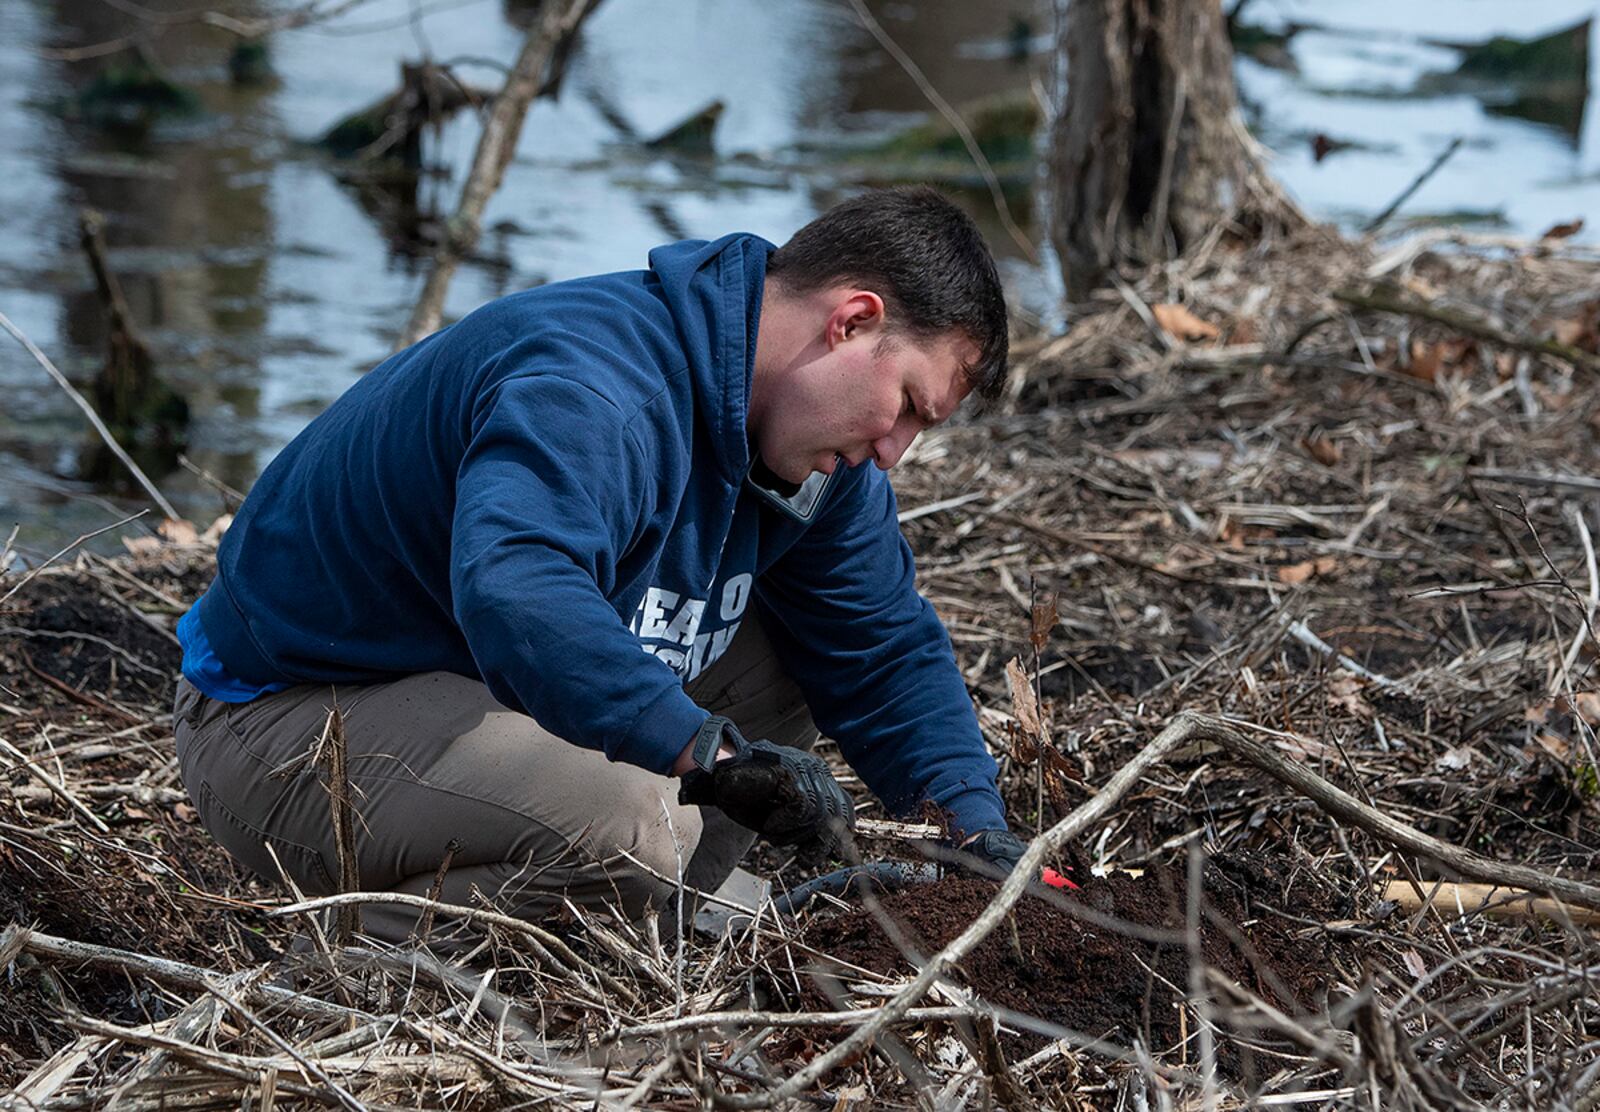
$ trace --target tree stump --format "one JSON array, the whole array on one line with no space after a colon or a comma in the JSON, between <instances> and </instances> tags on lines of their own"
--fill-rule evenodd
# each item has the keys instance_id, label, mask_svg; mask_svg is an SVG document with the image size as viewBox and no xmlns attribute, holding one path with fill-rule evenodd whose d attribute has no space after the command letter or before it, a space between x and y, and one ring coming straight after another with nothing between
<instances>
[{"instance_id":1,"label":"tree stump","mask_svg":"<svg viewBox=\"0 0 1600 1112\"><path fill-rule=\"evenodd\" d=\"M1226 25L1219 0L1072 0L1059 20L1057 53L1065 62L1066 92L1053 127L1050 173L1052 185L1052 233L1070 299L1082 300L1118 262L1143 263L1176 257L1200 241L1221 222L1230 221L1246 234L1300 226L1306 219L1264 170L1255 145L1239 117Z\"/></svg>"},{"instance_id":2,"label":"tree stump","mask_svg":"<svg viewBox=\"0 0 1600 1112\"><path fill-rule=\"evenodd\" d=\"M94 379L91 392L94 408L117 441L145 468L163 473L175 465L177 453L183 449L191 414L186 399L160 377L149 349L140 336L115 273L110 269L103 235L104 217L92 210L80 210L79 227L80 243L90 263L107 320L108 339L106 361ZM78 467L81 477L98 482L125 482L127 477L123 466L98 439L91 442Z\"/></svg>"}]
</instances>

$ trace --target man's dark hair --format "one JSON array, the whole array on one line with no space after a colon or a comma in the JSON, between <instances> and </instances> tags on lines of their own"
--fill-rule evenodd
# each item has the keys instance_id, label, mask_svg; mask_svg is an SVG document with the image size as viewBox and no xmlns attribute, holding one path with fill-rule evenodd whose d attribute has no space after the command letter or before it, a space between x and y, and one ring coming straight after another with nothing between
<instances>
[{"instance_id":1,"label":"man's dark hair","mask_svg":"<svg viewBox=\"0 0 1600 1112\"><path fill-rule=\"evenodd\" d=\"M802 227L770 257L767 273L793 294L808 294L838 283L848 283L876 291L886 303L891 331L897 326L923 341L954 329L966 335L979 349L978 359L964 370L978 395L991 400L999 394L1006 372L1008 349L1007 313L1003 292L991 253L972 219L948 199L927 186L875 189L835 206Z\"/></svg>"}]
</instances>

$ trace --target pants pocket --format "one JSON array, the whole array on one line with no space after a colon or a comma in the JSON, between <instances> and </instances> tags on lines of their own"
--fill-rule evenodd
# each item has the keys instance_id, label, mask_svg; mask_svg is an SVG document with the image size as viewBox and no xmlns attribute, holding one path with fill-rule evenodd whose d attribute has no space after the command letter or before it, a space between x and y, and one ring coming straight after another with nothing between
<instances>
[{"instance_id":1,"label":"pants pocket","mask_svg":"<svg viewBox=\"0 0 1600 1112\"><path fill-rule=\"evenodd\" d=\"M202 780L200 787L198 809L203 825L237 860L269 881L282 882L279 871L266 847L269 843L285 871L307 895L328 895L336 890L320 850L288 839L269 835L241 819L216 796L209 781Z\"/></svg>"}]
</instances>

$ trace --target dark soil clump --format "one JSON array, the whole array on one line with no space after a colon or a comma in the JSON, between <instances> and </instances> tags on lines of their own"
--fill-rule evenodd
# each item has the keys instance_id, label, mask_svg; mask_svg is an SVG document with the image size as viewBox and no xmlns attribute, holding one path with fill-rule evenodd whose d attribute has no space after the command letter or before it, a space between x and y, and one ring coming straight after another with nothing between
<instances>
[{"instance_id":1,"label":"dark soil clump","mask_svg":"<svg viewBox=\"0 0 1600 1112\"><path fill-rule=\"evenodd\" d=\"M1181 1016L1189 981L1189 958L1185 943L1185 882L1181 870L1166 868L1096 879L1079 866L1083 889L1059 903L1028 897L958 967L957 978L991 1004L1128 1047L1136 1039L1158 1053L1173 1048L1196 1030L1193 1015ZM1323 943L1297 939L1290 923L1265 911L1288 894L1277 872L1252 861L1209 865L1205 872L1201 946L1206 964L1291 1015L1315 1008L1326 989L1328 964ZM943 947L976 919L993 898L997 885L974 877L952 877L881 897L881 906L922 956ZM869 909L859 908L813 921L804 937L809 946L865 969L914 971ZM1037 1032L1020 1036L1015 1048L1025 1054L1049 1041ZM1235 1059L1221 1064L1237 1074L1240 1063Z\"/></svg>"},{"instance_id":2,"label":"dark soil clump","mask_svg":"<svg viewBox=\"0 0 1600 1112\"><path fill-rule=\"evenodd\" d=\"M181 652L174 640L141 616L134 604L102 594L90 583L65 577L44 577L30 587L28 608L0 620L12 627L9 647L0 655L0 676L9 689L35 697L35 701L102 708L108 699L123 703L170 706Z\"/></svg>"}]
</instances>

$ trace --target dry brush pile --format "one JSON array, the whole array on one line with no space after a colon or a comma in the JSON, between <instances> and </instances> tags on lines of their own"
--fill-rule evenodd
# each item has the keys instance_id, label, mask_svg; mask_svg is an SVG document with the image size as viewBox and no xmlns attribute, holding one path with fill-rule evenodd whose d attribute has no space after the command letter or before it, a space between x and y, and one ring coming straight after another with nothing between
<instances>
[{"instance_id":1,"label":"dry brush pile","mask_svg":"<svg viewBox=\"0 0 1600 1112\"><path fill-rule=\"evenodd\" d=\"M996 410L926 436L896 482L925 591L946 619L1000 767L1014 824L1038 836L1027 863L1070 870L1077 892L957 876L891 893L817 899L792 919L765 905L716 938L580 912L534 927L476 908L419 908L419 929L470 915L479 948L452 958L339 940L326 906L240 874L198 827L176 776L168 708L176 660L171 624L209 577L209 546L188 536L113 560L78 553L0 587L0 977L0 1074L14 1108L273 1106L848 1107L1570 1107L1600 1106L1597 862L1600 461L1600 265L1581 248L1427 234L1383 252L1320 232L1245 251L1220 238L1180 265L1128 276L1060 338L1022 341L1013 393ZM781 889L818 866L766 859ZM866 858L904 855L904 844L862 838Z\"/></svg>"}]
</instances>

